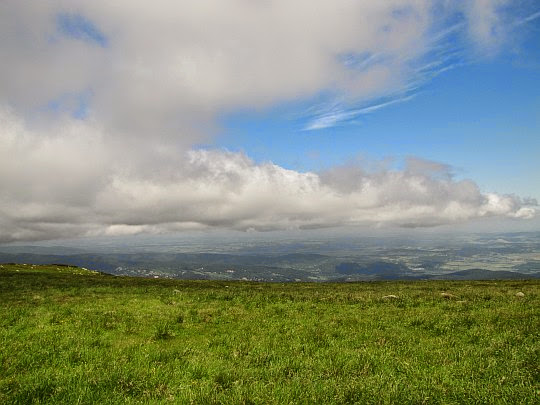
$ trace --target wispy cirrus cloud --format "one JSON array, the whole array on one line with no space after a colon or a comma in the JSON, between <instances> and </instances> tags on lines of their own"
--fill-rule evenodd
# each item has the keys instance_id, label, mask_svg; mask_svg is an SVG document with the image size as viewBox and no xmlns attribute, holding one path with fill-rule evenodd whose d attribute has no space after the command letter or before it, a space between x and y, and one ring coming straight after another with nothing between
<instances>
[{"instance_id":1,"label":"wispy cirrus cloud","mask_svg":"<svg viewBox=\"0 0 540 405\"><path fill-rule=\"evenodd\" d=\"M308 123L304 130L309 131L333 127L343 123L352 121L363 115L372 113L380 109L396 104L408 101L414 98L417 94L412 94L410 95L404 96L387 101L369 105L356 109L346 109L341 106L336 106L330 111L321 113Z\"/></svg>"},{"instance_id":2,"label":"wispy cirrus cloud","mask_svg":"<svg viewBox=\"0 0 540 405\"><path fill-rule=\"evenodd\" d=\"M316 130L354 123L359 116L372 113L378 110L411 100L417 96L422 87L431 80L445 72L462 66L468 63L465 44L459 39L467 29L467 24L463 20L456 22L451 18L451 22L432 22L435 26L425 28L422 49L413 54L387 55L379 52L356 54L346 54L340 59L346 68L355 72L369 72L382 66L399 66L399 70L406 73L399 82L390 87L380 86L380 97L372 97L367 100L361 98L357 101L353 96L346 99L340 96L319 105L315 114L313 108L307 111L305 117L307 121L302 130Z\"/></svg>"},{"instance_id":3,"label":"wispy cirrus cloud","mask_svg":"<svg viewBox=\"0 0 540 405\"><path fill-rule=\"evenodd\" d=\"M358 116L414 98L414 92L419 90L428 82L443 73L469 64L478 59L479 54L492 54L501 47L510 31L540 18L540 10L526 15L518 14L506 14L502 11L508 2L501 0L481 0L481 1L461 3L457 2L438 18L433 18L420 35L422 48L409 54L390 55L379 52L366 52L355 54L346 54L340 57L341 63L348 69L358 74L382 67L399 66L399 71L406 72L401 81L389 87L381 86L379 96L374 98L385 101L374 104L375 110L370 110L373 98L368 99L351 97L345 100L339 95L334 99L321 104L317 107L318 115L313 115L313 109L306 112L304 130L318 130L346 124L355 123Z\"/></svg>"},{"instance_id":4,"label":"wispy cirrus cloud","mask_svg":"<svg viewBox=\"0 0 540 405\"><path fill-rule=\"evenodd\" d=\"M540 18L540 11L539 11L532 13L527 16L517 20L517 21L514 22L514 26L519 26L525 24L526 24Z\"/></svg>"}]
</instances>

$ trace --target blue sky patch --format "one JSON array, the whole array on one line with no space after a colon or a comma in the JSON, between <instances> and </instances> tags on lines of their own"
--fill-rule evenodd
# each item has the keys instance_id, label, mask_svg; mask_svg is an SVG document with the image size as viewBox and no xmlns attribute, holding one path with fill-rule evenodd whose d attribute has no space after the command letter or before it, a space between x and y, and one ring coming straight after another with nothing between
<instances>
[{"instance_id":1,"label":"blue sky patch","mask_svg":"<svg viewBox=\"0 0 540 405\"><path fill-rule=\"evenodd\" d=\"M106 47L108 43L108 39L95 25L92 21L81 15L77 14L61 13L56 17L57 28L60 33L68 37L86 42L97 44L102 47Z\"/></svg>"},{"instance_id":2,"label":"blue sky patch","mask_svg":"<svg viewBox=\"0 0 540 405\"><path fill-rule=\"evenodd\" d=\"M90 89L85 91L68 93L65 93L47 103L42 107L41 111L53 114L68 114L75 119L84 120L88 115L88 110L92 95Z\"/></svg>"}]
</instances>

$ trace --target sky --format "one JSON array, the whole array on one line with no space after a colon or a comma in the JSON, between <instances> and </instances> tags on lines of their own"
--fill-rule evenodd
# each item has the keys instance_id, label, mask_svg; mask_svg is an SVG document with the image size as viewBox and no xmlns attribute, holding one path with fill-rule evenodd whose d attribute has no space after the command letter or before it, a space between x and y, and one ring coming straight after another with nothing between
<instances>
[{"instance_id":1,"label":"sky","mask_svg":"<svg viewBox=\"0 0 540 405\"><path fill-rule=\"evenodd\" d=\"M118 2L63 0L29 2L3 0L0 7L0 243L102 236L238 231L250 232L340 229L367 231L381 229L477 229L478 225L502 231L540 229L540 5L537 1L471 0L306 1L264 0Z\"/></svg>"}]
</instances>

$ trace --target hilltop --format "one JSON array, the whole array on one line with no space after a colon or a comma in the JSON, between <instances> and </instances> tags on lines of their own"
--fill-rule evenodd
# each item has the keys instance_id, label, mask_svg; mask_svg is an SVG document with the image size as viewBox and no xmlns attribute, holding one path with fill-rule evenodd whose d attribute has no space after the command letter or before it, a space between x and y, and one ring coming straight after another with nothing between
<instances>
[{"instance_id":1,"label":"hilltop","mask_svg":"<svg viewBox=\"0 0 540 405\"><path fill-rule=\"evenodd\" d=\"M251 403L256 404L309 403L534 403L538 400L540 305L540 281L435 281L347 283L260 283L236 281L199 281L117 277L75 267L22 265L1 265L0 270L0 403Z\"/></svg>"}]
</instances>

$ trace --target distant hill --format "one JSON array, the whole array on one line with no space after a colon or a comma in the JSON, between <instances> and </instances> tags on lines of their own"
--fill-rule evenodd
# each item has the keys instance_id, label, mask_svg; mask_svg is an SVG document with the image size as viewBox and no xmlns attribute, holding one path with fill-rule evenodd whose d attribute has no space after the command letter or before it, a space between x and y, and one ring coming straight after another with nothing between
<instances>
[{"instance_id":1,"label":"distant hill","mask_svg":"<svg viewBox=\"0 0 540 405\"><path fill-rule=\"evenodd\" d=\"M372 262L366 263L346 262L343 262L335 266L335 270L338 274L350 276L370 276L375 279L393 280L404 279L411 279L410 270L405 264L382 261L376 261Z\"/></svg>"},{"instance_id":2,"label":"distant hill","mask_svg":"<svg viewBox=\"0 0 540 405\"><path fill-rule=\"evenodd\" d=\"M18 252L18 247L7 252L0 251L0 263L21 263L44 264L58 263L94 269L108 274L148 277L162 277L184 279L242 280L265 281L354 281L431 279L436 280L483 280L528 279L540 278L540 274L534 266L523 266L524 273L516 271L493 271L475 268L440 275L439 265L445 263L437 258L424 260L423 267L430 271L423 273L414 271L402 262L394 262L383 260L371 260L367 258L343 258L307 253L294 253L274 255L242 255L207 253L113 253L105 254L95 253L55 254Z\"/></svg>"},{"instance_id":3,"label":"distant hill","mask_svg":"<svg viewBox=\"0 0 540 405\"><path fill-rule=\"evenodd\" d=\"M526 274L510 271L494 271L483 269L468 269L464 270L431 277L431 279L438 280L492 280L515 279L523 279L540 278L540 273Z\"/></svg>"}]
</instances>

